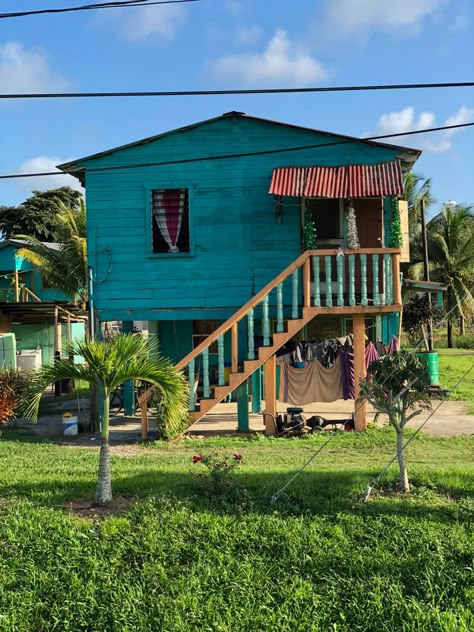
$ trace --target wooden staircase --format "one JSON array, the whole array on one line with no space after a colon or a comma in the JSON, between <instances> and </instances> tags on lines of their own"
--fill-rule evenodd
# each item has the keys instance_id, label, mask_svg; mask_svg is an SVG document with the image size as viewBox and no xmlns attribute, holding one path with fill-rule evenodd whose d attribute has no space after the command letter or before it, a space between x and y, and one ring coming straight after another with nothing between
<instances>
[{"instance_id":1,"label":"wooden staircase","mask_svg":"<svg viewBox=\"0 0 474 632\"><path fill-rule=\"evenodd\" d=\"M287 327L287 331L273 334L271 346L259 347L258 352L258 358L244 361L243 371L233 372L230 373L228 384L220 386L216 385L211 385L211 391L213 391L213 397L207 398L201 398L197 405L199 409L191 413L191 425L198 421L229 394L245 381L261 366L271 357L287 342L294 336L310 321L322 310L315 308L306 308L303 318L294 319L288 320Z\"/></svg>"},{"instance_id":2,"label":"wooden staircase","mask_svg":"<svg viewBox=\"0 0 474 632\"><path fill-rule=\"evenodd\" d=\"M363 330L364 315L401 311L400 270L400 249L375 248L355 251L327 250L306 251L276 277L176 365L181 370L188 368L190 379L194 384L195 360L202 358L204 396L196 403L194 391L190 393L190 410L189 425L193 425L245 381L318 314L356 316ZM243 361L239 362L238 325L244 318L248 318L248 332L249 348ZM216 386L209 383L209 347L218 342L218 360L219 382ZM265 343L256 350L253 347L254 311L257 307L262 309L263 339ZM146 439L148 428L148 402L153 386L139 398L142 418L142 438ZM232 364L228 383L224 379L224 337L230 334ZM270 333L270 313L269 294L276 289L276 299L272 304L277 333ZM291 305L283 305L283 283L287 280L291 281ZM333 287L331 273L337 268L335 283L337 287L336 294L327 294L321 289ZM360 293L358 293L355 276L356 264L360 270ZM324 266L324 286L319 280ZM347 256L347 267L343 262ZM374 287L369 287L368 279ZM362 331L362 351L364 337Z\"/></svg>"}]
</instances>

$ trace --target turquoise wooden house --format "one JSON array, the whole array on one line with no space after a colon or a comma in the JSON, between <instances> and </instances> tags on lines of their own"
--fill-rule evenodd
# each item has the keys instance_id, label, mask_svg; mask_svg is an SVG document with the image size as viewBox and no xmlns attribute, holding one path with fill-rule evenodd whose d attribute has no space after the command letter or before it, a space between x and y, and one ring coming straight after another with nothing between
<instances>
[{"instance_id":1,"label":"turquoise wooden house","mask_svg":"<svg viewBox=\"0 0 474 632\"><path fill-rule=\"evenodd\" d=\"M78 307L71 302L71 298L56 289L49 287L37 269L18 254L19 250L26 245L24 241L13 239L0 241L0 336L7 334L9 342L13 333L14 343L10 346L15 353L8 355L8 362L2 359L3 342L0 338L0 364L22 368L34 368L36 355L40 363L51 362L54 358L55 351L61 351L63 340L84 337L86 318L78 313ZM47 243L50 249L59 249L59 245L55 243Z\"/></svg>"},{"instance_id":2,"label":"turquoise wooden house","mask_svg":"<svg viewBox=\"0 0 474 632\"><path fill-rule=\"evenodd\" d=\"M129 331L134 320L148 320L150 332L158 336L162 352L188 371L191 385L199 378L203 394L198 400L191 387L191 420L196 421L233 390L245 387L252 375L265 365L266 407L270 413L275 409L275 352L295 335L311 339L354 333L356 376L361 374L365 332L388 342L397 331L400 306L400 260L408 254L401 247L400 233L406 224L406 208L399 199L403 194L403 173L411 168L421 152L417 150L339 135L232 112L61 165L63 171L76 176L86 188L89 260L93 275L92 306L97 322L122 321ZM365 426L365 413L361 408L356 419L358 429ZM316 243L308 242L308 230L315 225ZM357 226L358 242L354 242L353 219ZM144 422L147 414L145 396L142 408Z\"/></svg>"}]
</instances>

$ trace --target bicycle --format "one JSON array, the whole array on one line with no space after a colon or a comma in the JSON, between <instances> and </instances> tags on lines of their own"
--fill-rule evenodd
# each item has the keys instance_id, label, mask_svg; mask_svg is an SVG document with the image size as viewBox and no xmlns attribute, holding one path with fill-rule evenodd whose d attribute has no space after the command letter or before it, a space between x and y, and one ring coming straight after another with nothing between
<instances>
[{"instance_id":1,"label":"bicycle","mask_svg":"<svg viewBox=\"0 0 474 632\"><path fill-rule=\"evenodd\" d=\"M110 414L115 416L124 411L124 394L123 383L113 391L109 397L110 403ZM139 380L134 383L134 387L135 413L137 413L140 408L139 399L152 384L143 380Z\"/></svg>"}]
</instances>

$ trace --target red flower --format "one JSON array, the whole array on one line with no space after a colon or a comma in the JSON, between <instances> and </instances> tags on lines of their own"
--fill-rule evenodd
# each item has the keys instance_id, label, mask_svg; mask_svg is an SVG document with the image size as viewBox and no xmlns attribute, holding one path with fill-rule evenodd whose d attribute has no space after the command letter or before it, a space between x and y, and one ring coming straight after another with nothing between
<instances>
[{"instance_id":1,"label":"red flower","mask_svg":"<svg viewBox=\"0 0 474 632\"><path fill-rule=\"evenodd\" d=\"M195 464L199 462L203 461L203 457L195 455L194 457L193 455L193 463Z\"/></svg>"},{"instance_id":2,"label":"red flower","mask_svg":"<svg viewBox=\"0 0 474 632\"><path fill-rule=\"evenodd\" d=\"M233 456L236 461L241 461L242 459L242 455L238 454L234 454Z\"/></svg>"}]
</instances>

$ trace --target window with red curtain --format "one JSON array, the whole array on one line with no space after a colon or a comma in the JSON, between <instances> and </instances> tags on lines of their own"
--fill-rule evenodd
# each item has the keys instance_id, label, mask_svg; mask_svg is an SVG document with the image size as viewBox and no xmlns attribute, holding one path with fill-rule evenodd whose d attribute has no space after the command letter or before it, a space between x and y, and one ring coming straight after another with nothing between
<instances>
[{"instance_id":1,"label":"window with red curtain","mask_svg":"<svg viewBox=\"0 0 474 632\"><path fill-rule=\"evenodd\" d=\"M151 191L152 229L153 253L166 253L173 254L185 252L190 252L189 209L189 194L188 189L156 189Z\"/></svg>"}]
</instances>

